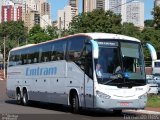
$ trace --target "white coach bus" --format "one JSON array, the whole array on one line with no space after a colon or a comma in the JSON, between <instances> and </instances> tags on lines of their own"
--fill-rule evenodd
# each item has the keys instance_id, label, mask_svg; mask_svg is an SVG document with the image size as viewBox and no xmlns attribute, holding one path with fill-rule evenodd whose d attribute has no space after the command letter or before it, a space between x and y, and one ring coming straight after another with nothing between
<instances>
[{"instance_id":1,"label":"white coach bus","mask_svg":"<svg viewBox=\"0 0 160 120\"><path fill-rule=\"evenodd\" d=\"M142 50L141 42L134 38L121 35L114 34L100 33L82 33L38 44L24 46L12 49L9 54L8 60L7 79L7 93L9 97L16 99L18 104L22 104L27 105L31 101L39 101L67 105L71 106L73 112L78 112L80 108L86 108L99 109L112 110L119 113L124 109L144 109L146 105L147 99L147 92L148 88L146 82L144 60Z\"/></svg>"}]
</instances>

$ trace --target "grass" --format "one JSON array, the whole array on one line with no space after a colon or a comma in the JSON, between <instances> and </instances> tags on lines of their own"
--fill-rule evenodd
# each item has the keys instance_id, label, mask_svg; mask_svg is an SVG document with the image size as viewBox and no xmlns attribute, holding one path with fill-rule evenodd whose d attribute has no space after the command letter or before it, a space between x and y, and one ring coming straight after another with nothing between
<instances>
[{"instance_id":1,"label":"grass","mask_svg":"<svg viewBox=\"0 0 160 120\"><path fill-rule=\"evenodd\" d=\"M157 107L155 108L160 107L160 96L153 95L149 95L151 96L148 96L147 107Z\"/></svg>"}]
</instances>

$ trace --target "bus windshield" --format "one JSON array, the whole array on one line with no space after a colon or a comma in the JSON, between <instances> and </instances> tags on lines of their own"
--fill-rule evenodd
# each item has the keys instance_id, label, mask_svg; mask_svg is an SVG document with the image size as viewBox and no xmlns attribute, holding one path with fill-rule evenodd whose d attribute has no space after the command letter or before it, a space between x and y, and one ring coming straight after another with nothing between
<instances>
[{"instance_id":1,"label":"bus windshield","mask_svg":"<svg viewBox=\"0 0 160 120\"><path fill-rule=\"evenodd\" d=\"M146 83L145 78L144 64L143 61L143 56L140 44L138 43L128 42L124 41L126 42L98 42L99 46L99 56L97 60L95 60L96 65L96 71L98 83L108 85L119 85L123 87L124 86L128 86L128 85L132 86L137 85L135 86L147 84Z\"/></svg>"}]
</instances>

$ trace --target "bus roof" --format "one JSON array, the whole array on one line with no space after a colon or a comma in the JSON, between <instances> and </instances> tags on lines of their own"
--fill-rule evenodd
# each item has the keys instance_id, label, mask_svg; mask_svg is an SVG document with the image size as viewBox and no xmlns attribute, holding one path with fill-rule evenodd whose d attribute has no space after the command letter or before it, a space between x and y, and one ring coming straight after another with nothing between
<instances>
[{"instance_id":1,"label":"bus roof","mask_svg":"<svg viewBox=\"0 0 160 120\"><path fill-rule=\"evenodd\" d=\"M133 41L139 42L141 41L135 38L123 35L118 34L106 33L79 33L82 34L86 35L92 38L93 39L119 39Z\"/></svg>"},{"instance_id":2,"label":"bus roof","mask_svg":"<svg viewBox=\"0 0 160 120\"><path fill-rule=\"evenodd\" d=\"M36 45L38 45L51 42L53 41L62 40L62 39L71 37L76 36L80 36L78 35L83 36L87 36L91 38L92 39L119 39L132 41L139 42L141 41L135 38L123 35L118 34L106 33L78 33L80 34L69 35L65 37L60 38L48 41L36 44L31 44L15 48L14 48L10 51L13 51L26 48Z\"/></svg>"},{"instance_id":3,"label":"bus roof","mask_svg":"<svg viewBox=\"0 0 160 120\"><path fill-rule=\"evenodd\" d=\"M28 44L23 46L17 47L12 49L11 51L22 49L30 47L35 45L37 44Z\"/></svg>"}]
</instances>

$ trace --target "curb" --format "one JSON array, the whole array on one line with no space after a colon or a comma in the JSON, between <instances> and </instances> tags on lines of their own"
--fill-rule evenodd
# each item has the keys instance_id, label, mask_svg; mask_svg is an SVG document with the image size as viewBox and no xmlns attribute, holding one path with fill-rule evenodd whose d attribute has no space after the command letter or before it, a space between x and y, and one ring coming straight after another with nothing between
<instances>
[{"instance_id":1,"label":"curb","mask_svg":"<svg viewBox=\"0 0 160 120\"><path fill-rule=\"evenodd\" d=\"M160 112L155 111L143 110L125 110L122 112L131 113L143 114L147 114L148 116L148 114L155 115L160 115Z\"/></svg>"}]
</instances>

